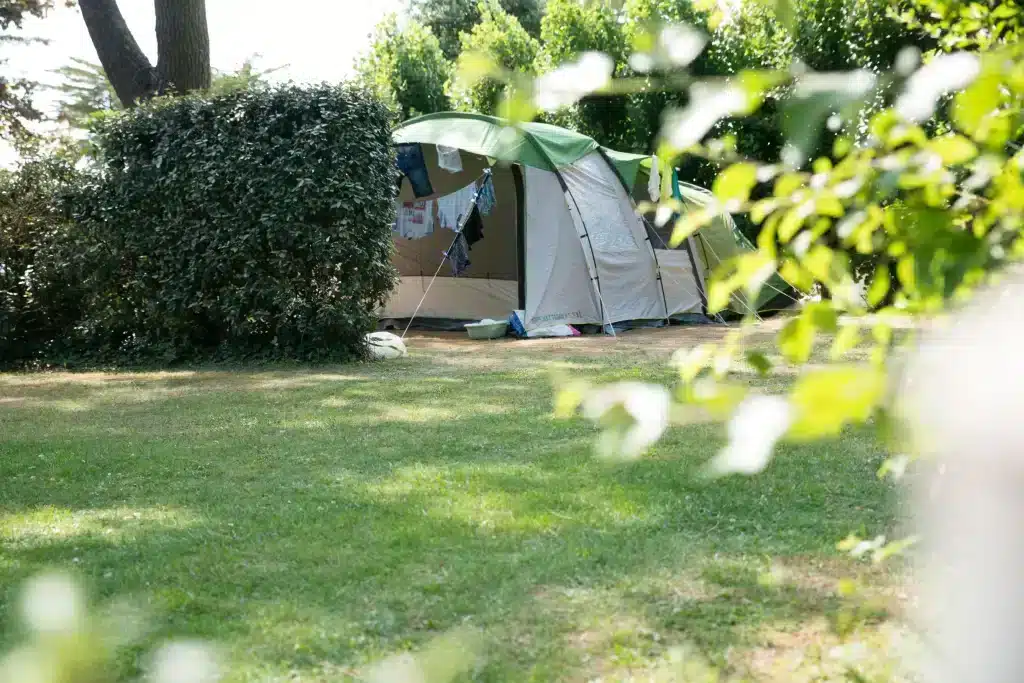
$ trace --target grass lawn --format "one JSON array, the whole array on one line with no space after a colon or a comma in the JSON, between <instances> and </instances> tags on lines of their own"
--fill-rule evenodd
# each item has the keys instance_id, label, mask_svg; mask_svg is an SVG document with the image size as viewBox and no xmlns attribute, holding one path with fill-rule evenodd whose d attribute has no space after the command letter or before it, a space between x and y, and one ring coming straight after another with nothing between
<instances>
[{"instance_id":1,"label":"grass lawn","mask_svg":"<svg viewBox=\"0 0 1024 683\"><path fill-rule=\"evenodd\" d=\"M484 632L485 657L474 676L485 681L621 679L655 670L674 646L688 645L731 672L767 676L787 655L830 642L823 622L836 607L835 580L859 575L881 594L899 593L900 577L841 558L834 544L850 532L885 533L895 516L891 487L875 478L882 451L866 433L853 432L836 442L785 448L764 476L705 483L695 471L722 444L722 429L708 425L675 430L645 461L614 466L591 457L592 428L582 421L552 421L548 367L555 364L597 379L669 380L668 355L714 330L677 329L624 335L618 339L457 344L437 339L413 339L411 358L381 364L310 370L175 372L151 374L0 374L0 651L19 637L13 613L19 582L50 566L77 569L98 599L131 595L153 616L153 640L173 636L205 637L220 644L234 667L231 681L337 681L355 675L373 659L422 644L455 626L472 625Z\"/></svg>"}]
</instances>

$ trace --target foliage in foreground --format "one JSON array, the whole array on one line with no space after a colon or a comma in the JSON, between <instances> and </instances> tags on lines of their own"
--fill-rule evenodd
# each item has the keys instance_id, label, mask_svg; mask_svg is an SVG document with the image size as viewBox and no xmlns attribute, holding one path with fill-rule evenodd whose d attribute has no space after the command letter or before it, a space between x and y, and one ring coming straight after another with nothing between
<instances>
[{"instance_id":1,"label":"foliage in foreground","mask_svg":"<svg viewBox=\"0 0 1024 683\"><path fill-rule=\"evenodd\" d=\"M508 109L522 119L599 94L645 92L654 83L667 90L684 84L688 98L664 110L658 154L673 163L685 155L697 155L723 165L713 184L717 205L691 212L670 198L657 207L663 220L674 220L673 243L678 244L722 211L748 215L759 230L756 250L723 265L708 284L708 312L721 312L738 289L753 297L775 271L804 291L822 293L787 321L776 339L778 355L791 364L807 365L823 339L829 344L830 364L805 369L784 396L764 393L737 380L736 372L745 366L767 376L775 362L746 343L757 322L753 313L721 343L680 350L673 361L679 379L672 388L646 383L589 384L581 379L561 382L555 406L564 418L581 413L601 426L600 454L638 459L673 426L707 421L727 423L730 442L706 466L707 475L756 474L766 470L780 441L806 442L841 437L852 426L868 425L894 453L877 474L898 477L926 447L893 386L898 371L892 358L914 335L899 332L968 300L1007 266L1024 258L1024 152L1020 146L1024 116L1024 50L1018 41L1022 10L1014 4L965 4L920 0L901 19L930 33L941 49L924 55L913 46L900 51L894 69L823 72L804 68L743 70L731 77L701 78L697 67L705 40L689 26L662 26L640 36L631 63L645 78L615 78L614 60L590 53L526 86L493 63L460 74L468 82L504 76L509 84ZM784 145L777 163L743 156L740 141L713 137L721 121L752 116L772 97L779 97ZM838 544L840 550L881 561L903 552L916 538L864 540L853 534ZM791 28L796 20L789 2L778 2L778 20ZM867 348L869 363L851 362L851 351ZM860 266L873 265L865 279Z\"/></svg>"}]
</instances>

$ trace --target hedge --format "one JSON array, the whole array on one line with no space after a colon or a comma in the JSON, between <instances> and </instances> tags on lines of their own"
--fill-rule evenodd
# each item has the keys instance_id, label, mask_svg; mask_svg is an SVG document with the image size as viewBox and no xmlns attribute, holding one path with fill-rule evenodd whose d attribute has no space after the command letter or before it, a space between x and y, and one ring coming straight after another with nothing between
<instances>
[{"instance_id":1,"label":"hedge","mask_svg":"<svg viewBox=\"0 0 1024 683\"><path fill-rule=\"evenodd\" d=\"M94 139L100 167L72 199L85 293L85 314L78 328L82 346L101 358L177 361L271 358L311 360L347 360L363 354L363 334L374 326L373 313L397 282L390 260L396 179L389 109L370 94L355 87L322 85L310 88L292 86L244 91L210 99L191 97L161 100L98 123Z\"/></svg>"},{"instance_id":2,"label":"hedge","mask_svg":"<svg viewBox=\"0 0 1024 683\"><path fill-rule=\"evenodd\" d=\"M0 366L23 365L58 356L66 350L74 326L81 316L81 301L76 279L69 261L73 240L72 227L60 202L61 197L77 180L78 174L68 159L54 156L31 159L12 170L0 170Z\"/></svg>"}]
</instances>

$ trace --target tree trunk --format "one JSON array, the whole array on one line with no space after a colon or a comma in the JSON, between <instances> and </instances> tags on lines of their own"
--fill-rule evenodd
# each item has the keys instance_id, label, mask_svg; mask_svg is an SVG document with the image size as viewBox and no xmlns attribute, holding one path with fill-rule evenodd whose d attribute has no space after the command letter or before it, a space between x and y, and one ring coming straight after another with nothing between
<instances>
[{"instance_id":1,"label":"tree trunk","mask_svg":"<svg viewBox=\"0 0 1024 683\"><path fill-rule=\"evenodd\" d=\"M102 66L124 108L133 107L141 100L162 94L170 88L179 93L210 88L211 82L209 39L205 0L155 0L158 62L155 68L136 42L120 11L116 0L80 0L79 5Z\"/></svg>"},{"instance_id":2,"label":"tree trunk","mask_svg":"<svg viewBox=\"0 0 1024 683\"><path fill-rule=\"evenodd\" d=\"M157 70L162 77L178 93L209 89L211 82L210 47L205 0L155 0L158 59Z\"/></svg>"},{"instance_id":3,"label":"tree trunk","mask_svg":"<svg viewBox=\"0 0 1024 683\"><path fill-rule=\"evenodd\" d=\"M124 108L131 108L139 101L162 91L163 83L157 71L152 65L135 40L120 11L116 0L80 0L79 5L91 38L102 66Z\"/></svg>"}]
</instances>

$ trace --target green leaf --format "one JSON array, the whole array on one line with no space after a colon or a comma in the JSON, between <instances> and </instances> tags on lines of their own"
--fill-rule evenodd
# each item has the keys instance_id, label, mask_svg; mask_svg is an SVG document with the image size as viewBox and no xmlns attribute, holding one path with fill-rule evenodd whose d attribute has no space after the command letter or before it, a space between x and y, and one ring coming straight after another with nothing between
<instances>
[{"instance_id":1,"label":"green leaf","mask_svg":"<svg viewBox=\"0 0 1024 683\"><path fill-rule=\"evenodd\" d=\"M812 328L830 333L836 333L838 324L838 315L835 309L829 304L825 302L812 302L805 306L803 316L807 317Z\"/></svg>"},{"instance_id":2,"label":"green leaf","mask_svg":"<svg viewBox=\"0 0 1024 683\"><path fill-rule=\"evenodd\" d=\"M828 333L835 333L838 328L838 316L835 310L830 304L823 302L813 302L806 305L799 316L789 321L780 331L777 342L781 352L788 361L798 364L807 362L812 353L817 331L821 330Z\"/></svg>"},{"instance_id":3,"label":"green leaf","mask_svg":"<svg viewBox=\"0 0 1024 683\"><path fill-rule=\"evenodd\" d=\"M771 362L764 353L756 351L747 351L745 355L747 362L760 376L764 377L771 373L773 367Z\"/></svg>"},{"instance_id":4,"label":"green leaf","mask_svg":"<svg viewBox=\"0 0 1024 683\"><path fill-rule=\"evenodd\" d=\"M788 243L797 233L803 225L805 220L809 215L809 205L801 205L790 209L784 215L779 225L777 233L778 239L784 244Z\"/></svg>"},{"instance_id":5,"label":"green leaf","mask_svg":"<svg viewBox=\"0 0 1024 683\"><path fill-rule=\"evenodd\" d=\"M916 260L914 254L910 253L905 255L898 260L897 265L897 276L904 291L910 294L917 294Z\"/></svg>"},{"instance_id":6,"label":"green leaf","mask_svg":"<svg viewBox=\"0 0 1024 683\"><path fill-rule=\"evenodd\" d=\"M814 286L814 279L806 269L798 265L798 263L791 259L785 259L779 271L779 275L787 282L801 291L806 293L811 291Z\"/></svg>"},{"instance_id":7,"label":"green leaf","mask_svg":"<svg viewBox=\"0 0 1024 683\"><path fill-rule=\"evenodd\" d=\"M509 85L506 89L499 111L500 117L515 123L520 123L532 121L540 110L536 106L532 97L526 89Z\"/></svg>"},{"instance_id":8,"label":"green leaf","mask_svg":"<svg viewBox=\"0 0 1024 683\"><path fill-rule=\"evenodd\" d=\"M869 419L884 396L886 384L884 372L879 368L855 366L840 366L810 372L798 379L789 397L795 411L795 419L788 436L798 439L815 439L838 436L846 425L864 423Z\"/></svg>"},{"instance_id":9,"label":"green leaf","mask_svg":"<svg viewBox=\"0 0 1024 683\"><path fill-rule=\"evenodd\" d=\"M732 295L735 291L736 287L727 282L719 280L712 280L709 285L708 290L708 313L713 314L726 310L729 307Z\"/></svg>"},{"instance_id":10,"label":"green leaf","mask_svg":"<svg viewBox=\"0 0 1024 683\"><path fill-rule=\"evenodd\" d=\"M568 381L555 378L556 387L554 401L553 414L556 419L567 419L575 416L590 388L588 383L581 381Z\"/></svg>"},{"instance_id":11,"label":"green leaf","mask_svg":"<svg viewBox=\"0 0 1024 683\"><path fill-rule=\"evenodd\" d=\"M891 284L891 279L889 266L886 262L877 266L873 279L867 293L867 303L872 308L878 306L885 298L889 292Z\"/></svg>"},{"instance_id":12,"label":"green leaf","mask_svg":"<svg viewBox=\"0 0 1024 683\"><path fill-rule=\"evenodd\" d=\"M672 361L684 383L692 382L709 364L715 353L715 346L708 344L701 344L688 351L681 350L674 354Z\"/></svg>"},{"instance_id":13,"label":"green leaf","mask_svg":"<svg viewBox=\"0 0 1024 683\"><path fill-rule=\"evenodd\" d=\"M709 208L700 208L699 209L691 210L676 221L669 243L669 246L673 249L677 247L693 234L710 223L713 219L715 215Z\"/></svg>"},{"instance_id":14,"label":"green leaf","mask_svg":"<svg viewBox=\"0 0 1024 683\"><path fill-rule=\"evenodd\" d=\"M813 327L808 324L804 317L800 316L787 322L778 335L777 344L784 357L792 363L805 363L809 358L813 348L815 333Z\"/></svg>"},{"instance_id":15,"label":"green leaf","mask_svg":"<svg viewBox=\"0 0 1024 683\"><path fill-rule=\"evenodd\" d=\"M844 253L835 251L821 244L812 247L802 261L802 265L820 282L827 284L839 281L844 274L848 272L848 267L844 264L848 258Z\"/></svg>"},{"instance_id":16,"label":"green leaf","mask_svg":"<svg viewBox=\"0 0 1024 683\"><path fill-rule=\"evenodd\" d=\"M798 191L806 187L808 176L802 173L790 172L782 175L777 179L774 190L775 197L780 198L788 198Z\"/></svg>"},{"instance_id":17,"label":"green leaf","mask_svg":"<svg viewBox=\"0 0 1024 683\"><path fill-rule=\"evenodd\" d=\"M714 183L713 192L722 202L733 201L744 202L748 200L751 192L757 183L758 168L754 163L745 162L731 165L719 174Z\"/></svg>"},{"instance_id":18,"label":"green leaf","mask_svg":"<svg viewBox=\"0 0 1024 683\"><path fill-rule=\"evenodd\" d=\"M470 87L490 77L500 77L504 71L492 56L481 50L460 54L457 65L457 72L455 78L463 87Z\"/></svg>"},{"instance_id":19,"label":"green leaf","mask_svg":"<svg viewBox=\"0 0 1024 683\"><path fill-rule=\"evenodd\" d=\"M777 271L777 262L767 254L761 251L744 254L737 259L736 273L734 277L737 284L752 294L758 292L766 281Z\"/></svg>"},{"instance_id":20,"label":"green leaf","mask_svg":"<svg viewBox=\"0 0 1024 683\"><path fill-rule=\"evenodd\" d=\"M952 111L952 118L956 126L962 131L976 140L984 140L986 120L997 111L1002 100L1000 78L998 74L989 73L984 75L955 96Z\"/></svg>"},{"instance_id":21,"label":"green leaf","mask_svg":"<svg viewBox=\"0 0 1024 683\"><path fill-rule=\"evenodd\" d=\"M835 158L841 159L847 156L853 148L853 142L848 136L838 136L834 142L832 153Z\"/></svg>"},{"instance_id":22,"label":"green leaf","mask_svg":"<svg viewBox=\"0 0 1024 683\"><path fill-rule=\"evenodd\" d=\"M842 325L839 329L830 352L831 359L835 361L840 359L856 347L860 343L861 337L860 329L854 325Z\"/></svg>"},{"instance_id":23,"label":"green leaf","mask_svg":"<svg viewBox=\"0 0 1024 683\"><path fill-rule=\"evenodd\" d=\"M757 202L752 206L749 215L752 222L756 225L760 225L766 217L775 211L778 207L779 203L772 199L765 199Z\"/></svg>"},{"instance_id":24,"label":"green leaf","mask_svg":"<svg viewBox=\"0 0 1024 683\"><path fill-rule=\"evenodd\" d=\"M749 393L749 387L731 383L727 383L708 377L697 381L686 393L685 400L690 403L698 405L712 418L718 420L727 420L735 411L737 407Z\"/></svg>"},{"instance_id":25,"label":"green leaf","mask_svg":"<svg viewBox=\"0 0 1024 683\"><path fill-rule=\"evenodd\" d=\"M977 148L970 140L960 135L953 134L933 139L927 144L927 150L939 156L943 163L948 166L961 165L975 158L978 152Z\"/></svg>"}]
</instances>

